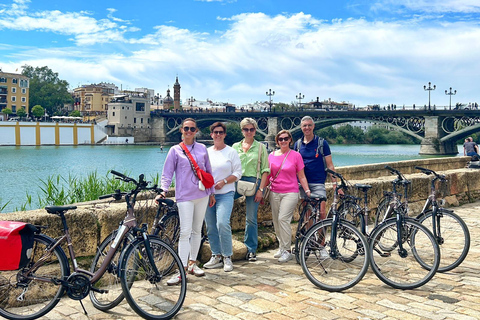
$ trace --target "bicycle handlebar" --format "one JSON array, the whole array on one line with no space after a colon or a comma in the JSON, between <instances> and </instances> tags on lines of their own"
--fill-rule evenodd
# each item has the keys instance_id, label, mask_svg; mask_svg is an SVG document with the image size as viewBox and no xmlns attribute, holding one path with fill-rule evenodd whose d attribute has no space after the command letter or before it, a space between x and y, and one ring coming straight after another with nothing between
<instances>
[{"instance_id":1,"label":"bicycle handlebar","mask_svg":"<svg viewBox=\"0 0 480 320\"><path fill-rule=\"evenodd\" d=\"M445 175L438 174L434 171L430 169L425 168L417 166L414 168L423 172L422 173L426 174L427 175L433 174L437 178L442 180L446 180L446 179Z\"/></svg>"},{"instance_id":2,"label":"bicycle handlebar","mask_svg":"<svg viewBox=\"0 0 480 320\"><path fill-rule=\"evenodd\" d=\"M336 188L344 189L348 188L346 181L343 176L339 173L332 170L328 168L325 171L335 177L337 177L341 180L341 184Z\"/></svg>"}]
</instances>

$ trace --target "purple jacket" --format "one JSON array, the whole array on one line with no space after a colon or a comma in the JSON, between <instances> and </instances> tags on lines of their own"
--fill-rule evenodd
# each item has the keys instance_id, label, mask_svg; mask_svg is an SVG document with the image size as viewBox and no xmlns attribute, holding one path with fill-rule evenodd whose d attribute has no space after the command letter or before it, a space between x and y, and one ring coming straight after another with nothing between
<instances>
[{"instance_id":1,"label":"purple jacket","mask_svg":"<svg viewBox=\"0 0 480 320\"><path fill-rule=\"evenodd\" d=\"M175 145L170 149L165 161L162 173L161 182L161 188L167 191L171 184L174 175L175 173L175 197L177 202L181 202L198 199L214 193L214 187L201 191L198 186L199 180L194 174L192 167L188 158L184 153L180 145ZM186 145L188 149L200 168L211 174L212 170L207 150L204 144L195 142L191 145Z\"/></svg>"}]
</instances>

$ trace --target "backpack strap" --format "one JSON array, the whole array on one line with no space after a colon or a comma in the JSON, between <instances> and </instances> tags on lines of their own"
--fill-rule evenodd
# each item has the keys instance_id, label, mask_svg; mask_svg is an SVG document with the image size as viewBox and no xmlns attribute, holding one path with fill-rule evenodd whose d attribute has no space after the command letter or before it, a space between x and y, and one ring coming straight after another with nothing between
<instances>
[{"instance_id":1,"label":"backpack strap","mask_svg":"<svg viewBox=\"0 0 480 320\"><path fill-rule=\"evenodd\" d=\"M322 157L324 165L324 168L326 171L327 167L327 166L324 154L324 138L320 137L318 137L318 143L315 157L318 158L319 153ZM302 142L302 138L301 138L297 140L296 145L295 151L299 152L300 151L300 147ZM314 139L317 137L315 134Z\"/></svg>"}]
</instances>

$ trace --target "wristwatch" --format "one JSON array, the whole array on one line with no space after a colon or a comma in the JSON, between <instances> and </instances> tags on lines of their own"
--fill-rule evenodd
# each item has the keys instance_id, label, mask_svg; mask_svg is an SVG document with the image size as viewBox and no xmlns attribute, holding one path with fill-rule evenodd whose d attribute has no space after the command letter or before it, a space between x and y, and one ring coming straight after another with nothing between
<instances>
[{"instance_id":1,"label":"wristwatch","mask_svg":"<svg viewBox=\"0 0 480 320\"><path fill-rule=\"evenodd\" d=\"M228 182L226 178L222 180L224 181L223 182L226 184L228 184Z\"/></svg>"},{"instance_id":2,"label":"wristwatch","mask_svg":"<svg viewBox=\"0 0 480 320\"><path fill-rule=\"evenodd\" d=\"M259 188L259 191L263 192L265 190L263 188Z\"/></svg>"}]
</instances>

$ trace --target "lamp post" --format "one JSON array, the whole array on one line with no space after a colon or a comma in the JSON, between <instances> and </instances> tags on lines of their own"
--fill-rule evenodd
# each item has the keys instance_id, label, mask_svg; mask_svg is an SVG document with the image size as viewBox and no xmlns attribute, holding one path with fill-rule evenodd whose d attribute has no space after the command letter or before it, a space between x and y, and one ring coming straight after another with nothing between
<instances>
[{"instance_id":1,"label":"lamp post","mask_svg":"<svg viewBox=\"0 0 480 320\"><path fill-rule=\"evenodd\" d=\"M430 93L431 91L436 89L436 85L433 85L433 89L431 86L431 82L428 83L428 88L425 84L424 86L424 90L427 91L428 91L429 95L429 99L428 110L431 110L430 97Z\"/></svg>"},{"instance_id":2,"label":"lamp post","mask_svg":"<svg viewBox=\"0 0 480 320\"><path fill-rule=\"evenodd\" d=\"M303 96L300 92L297 96L296 94L296 99L300 100L299 101L299 107L301 107L301 101L304 97L304 94Z\"/></svg>"},{"instance_id":3,"label":"lamp post","mask_svg":"<svg viewBox=\"0 0 480 320\"><path fill-rule=\"evenodd\" d=\"M451 98L453 94L454 96L457 92L455 89L452 93L452 87L450 87L449 89L449 93L446 89L445 92L445 94L450 96L450 99L449 110L451 110Z\"/></svg>"},{"instance_id":4,"label":"lamp post","mask_svg":"<svg viewBox=\"0 0 480 320\"><path fill-rule=\"evenodd\" d=\"M272 91L270 88L269 91L266 92L266 94L269 98L269 110L270 108L269 112L273 111L272 110L272 97L275 93L275 91Z\"/></svg>"}]
</instances>

